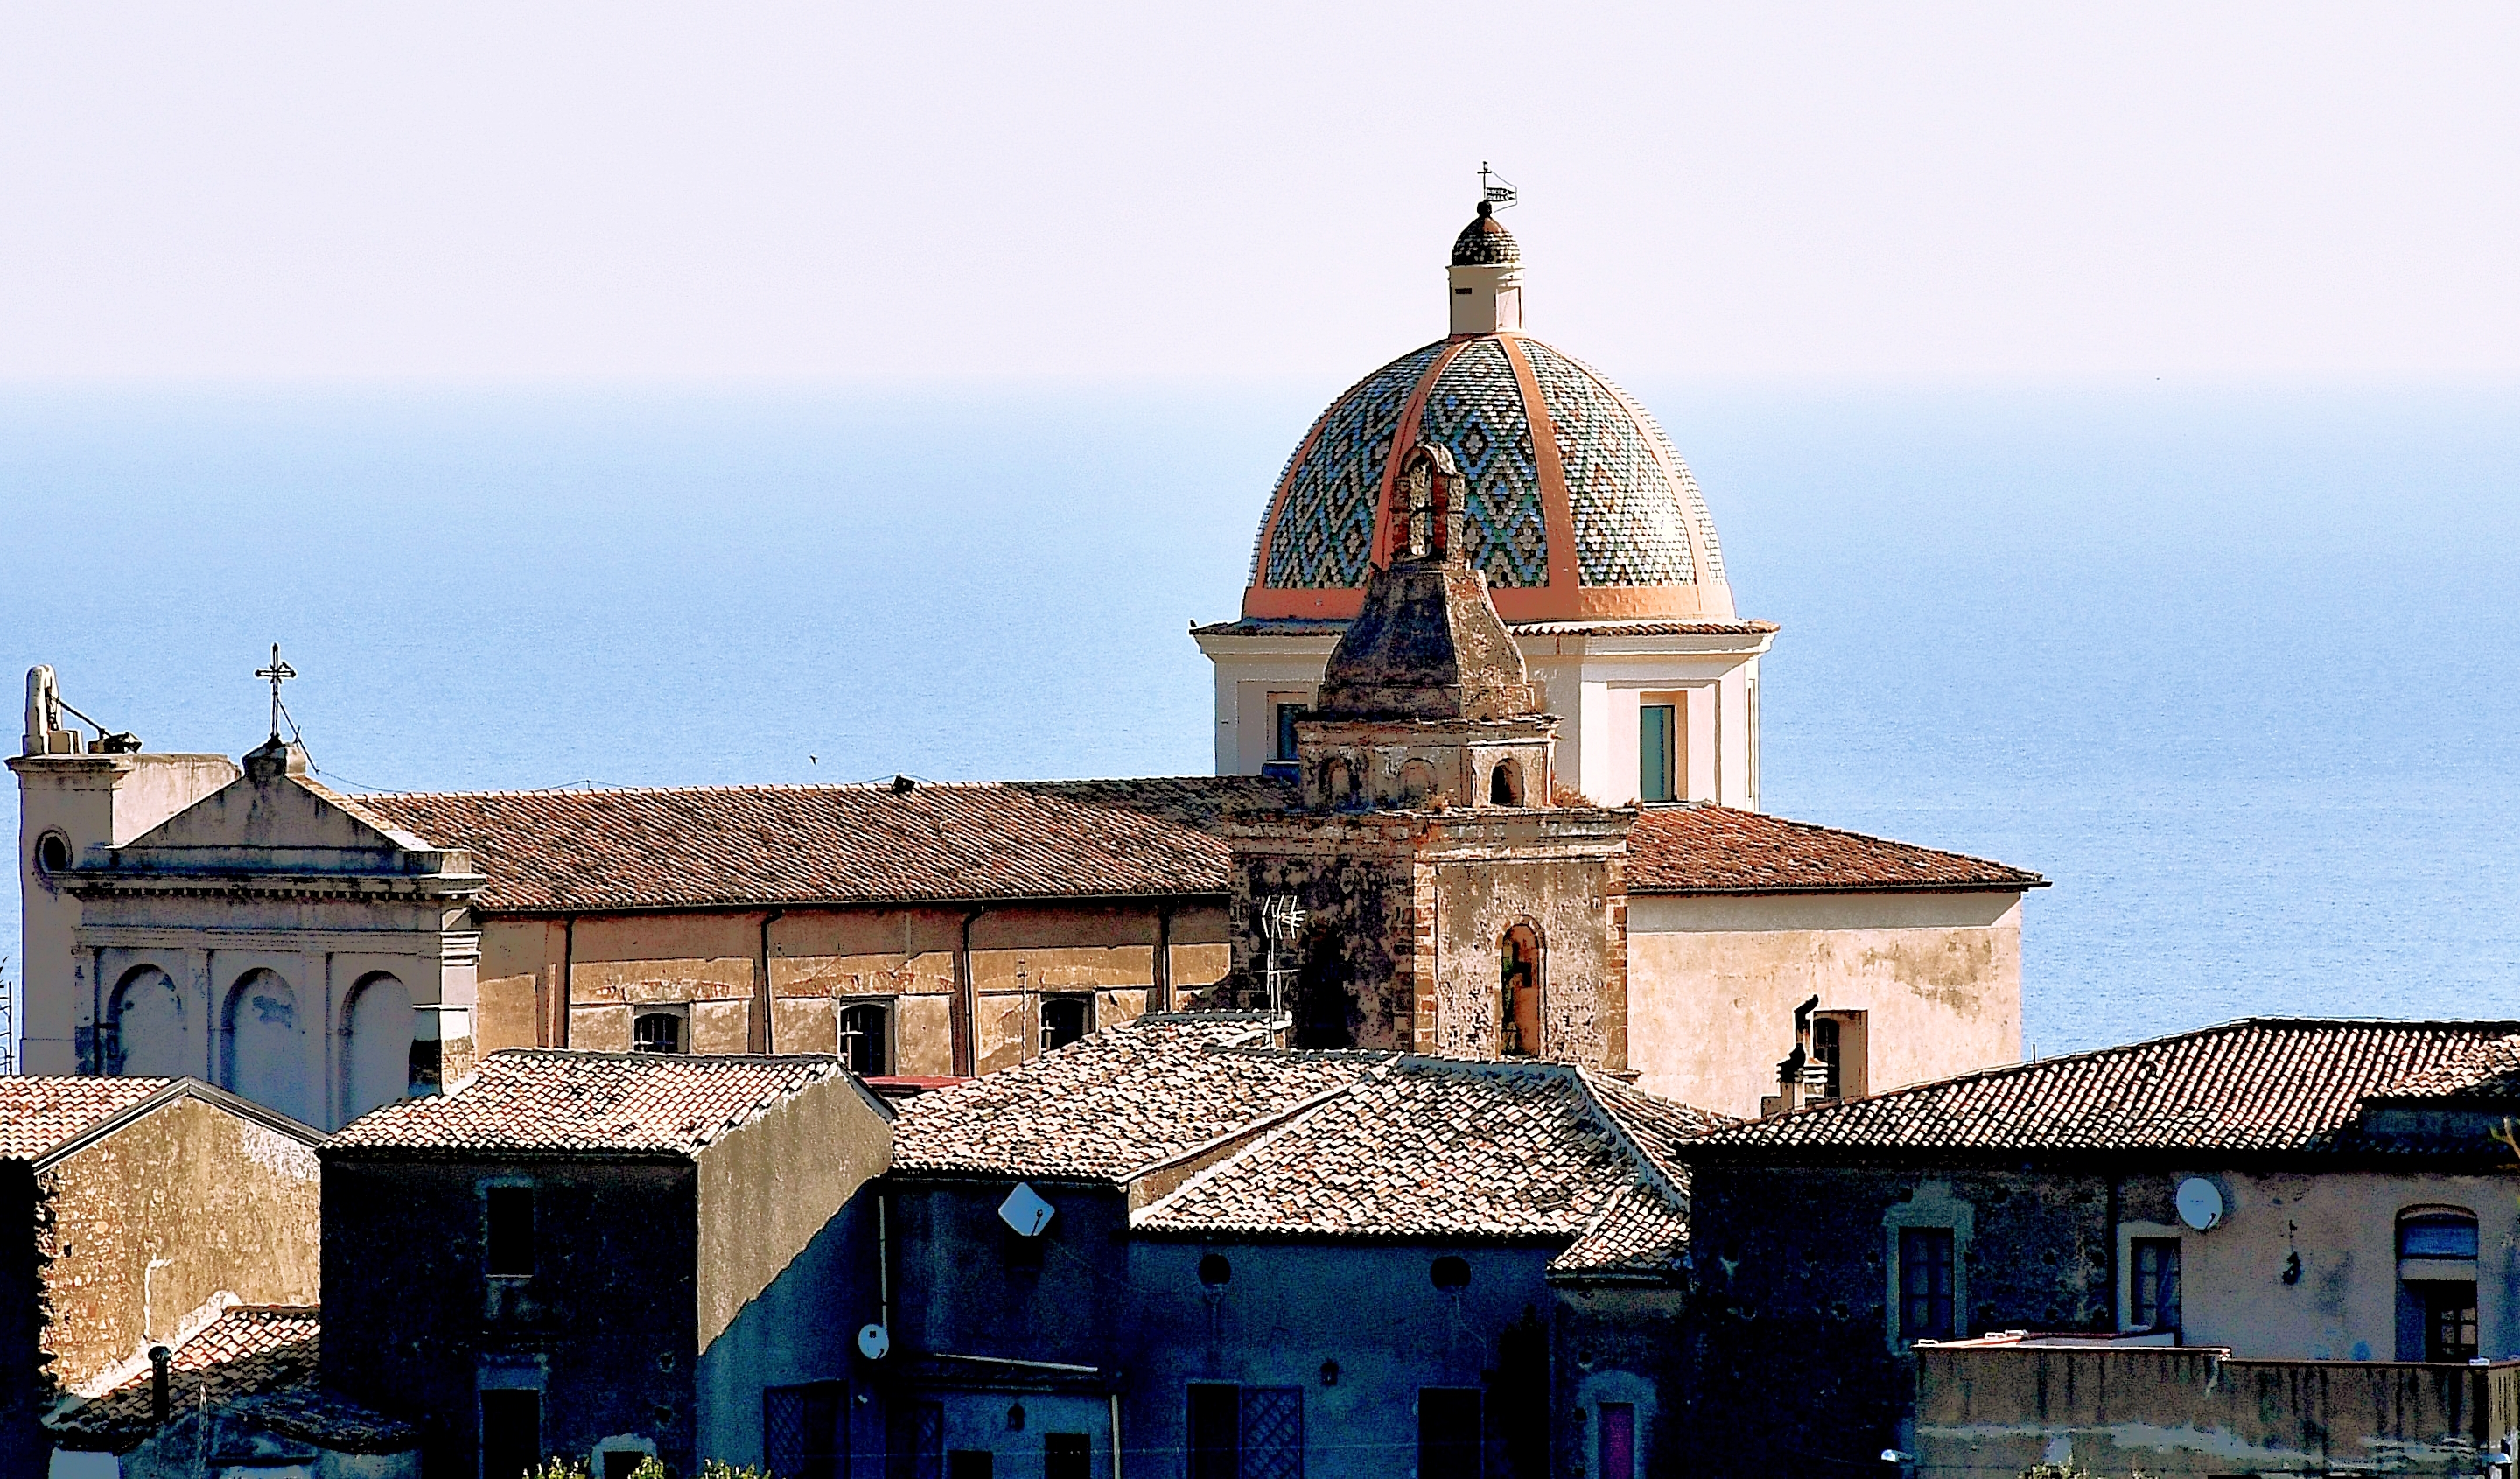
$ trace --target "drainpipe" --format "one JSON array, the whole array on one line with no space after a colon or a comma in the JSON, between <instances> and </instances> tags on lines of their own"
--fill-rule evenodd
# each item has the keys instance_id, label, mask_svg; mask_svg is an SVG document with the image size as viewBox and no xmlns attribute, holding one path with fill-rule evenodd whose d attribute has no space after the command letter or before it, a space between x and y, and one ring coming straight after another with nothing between
<instances>
[{"instance_id":1,"label":"drainpipe","mask_svg":"<svg viewBox=\"0 0 2520 1479\"><path fill-rule=\"evenodd\" d=\"M1173 1008L1172 963L1170 954L1173 918L1172 906L1168 903L1158 905L1151 987L1148 1009L1155 1011L1170 1011Z\"/></svg>"},{"instance_id":2,"label":"drainpipe","mask_svg":"<svg viewBox=\"0 0 2520 1479\"><path fill-rule=\"evenodd\" d=\"M171 1351L166 1345L154 1345L148 1353L152 1366L152 1412L154 1424L161 1429L169 1419L171 1404L170 1378Z\"/></svg>"},{"instance_id":3,"label":"drainpipe","mask_svg":"<svg viewBox=\"0 0 2520 1479\"><path fill-rule=\"evenodd\" d=\"M1111 1479L1122 1479L1120 1409L1120 1396L1115 1390L1109 1396Z\"/></svg>"},{"instance_id":4,"label":"drainpipe","mask_svg":"<svg viewBox=\"0 0 2520 1479\"><path fill-rule=\"evenodd\" d=\"M955 958L955 1008L949 1020L952 1036L953 1070L957 1076L971 1077L977 1075L976 1029L976 985L971 957L971 929L975 921L988 911L982 905L968 912L961 922L960 946Z\"/></svg>"},{"instance_id":5,"label":"drainpipe","mask_svg":"<svg viewBox=\"0 0 2520 1479\"><path fill-rule=\"evenodd\" d=\"M755 1026L748 1036L748 1051L764 1053L776 1053L773 1022L775 1000L770 977L771 947L770 932L772 923L784 917L784 910L772 910L765 913L760 922L755 1000Z\"/></svg>"},{"instance_id":6,"label":"drainpipe","mask_svg":"<svg viewBox=\"0 0 2520 1479\"><path fill-rule=\"evenodd\" d=\"M573 980L574 930L576 916L564 917L563 953L555 993L555 1020L550 1034L554 1046L565 1049L569 1044Z\"/></svg>"}]
</instances>

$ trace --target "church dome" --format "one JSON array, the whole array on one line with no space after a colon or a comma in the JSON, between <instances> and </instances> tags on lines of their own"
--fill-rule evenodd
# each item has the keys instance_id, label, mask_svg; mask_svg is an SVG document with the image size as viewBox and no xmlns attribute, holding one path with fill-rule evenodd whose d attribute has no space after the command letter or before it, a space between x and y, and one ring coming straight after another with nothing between
<instances>
[{"instance_id":1,"label":"church dome","mask_svg":"<svg viewBox=\"0 0 2520 1479\"><path fill-rule=\"evenodd\" d=\"M1421 442L1441 443L1464 474L1466 562L1485 573L1498 612L1509 621L1677 619L1732 620L1734 610L1713 523L1693 477L1653 417L1617 385L1570 354L1519 332L1519 251L1485 204L1454 246L1455 334L1396 359L1350 387L1316 421L1282 471L1259 531L1242 613L1248 618L1355 616L1369 567L1388 560L1395 530L1392 485L1409 449ZM1475 291L1485 317L1464 321L1462 306Z\"/></svg>"}]
</instances>

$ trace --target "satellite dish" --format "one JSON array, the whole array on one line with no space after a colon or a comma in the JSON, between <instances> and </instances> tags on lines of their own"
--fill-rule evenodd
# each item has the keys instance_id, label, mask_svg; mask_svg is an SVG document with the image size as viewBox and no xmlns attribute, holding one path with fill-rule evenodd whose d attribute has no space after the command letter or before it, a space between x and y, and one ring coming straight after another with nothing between
<instances>
[{"instance_id":1,"label":"satellite dish","mask_svg":"<svg viewBox=\"0 0 2520 1479\"><path fill-rule=\"evenodd\" d=\"M2224 1217L2225 1205L2221 1192L2210 1181L2192 1177L2182 1181L2177 1188L2176 1207L2182 1222L2190 1229L2200 1232L2209 1231L2218 1226Z\"/></svg>"},{"instance_id":2,"label":"satellite dish","mask_svg":"<svg viewBox=\"0 0 2520 1479\"><path fill-rule=\"evenodd\" d=\"M857 1345L861 1354L870 1361L878 1361L884 1358L889 1350L889 1333L881 1323L870 1322L862 1327L857 1335Z\"/></svg>"},{"instance_id":3,"label":"satellite dish","mask_svg":"<svg viewBox=\"0 0 2520 1479\"><path fill-rule=\"evenodd\" d=\"M1039 1235L1055 1215L1056 1208L1026 1184L1019 1183L999 1207L998 1215L1017 1234L1028 1238Z\"/></svg>"}]
</instances>

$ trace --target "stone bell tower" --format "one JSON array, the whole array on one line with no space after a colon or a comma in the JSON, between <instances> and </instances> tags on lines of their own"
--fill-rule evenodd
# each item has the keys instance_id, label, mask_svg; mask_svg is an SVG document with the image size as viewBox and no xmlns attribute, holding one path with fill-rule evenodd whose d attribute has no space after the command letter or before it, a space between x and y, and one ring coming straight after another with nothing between
<instances>
[{"instance_id":1,"label":"stone bell tower","mask_svg":"<svg viewBox=\"0 0 2520 1479\"><path fill-rule=\"evenodd\" d=\"M1405 518L1387 562L1370 572L1361 608L1329 658L1314 710L1295 725L1299 785L1281 810L1244 815L1231 824L1237 971L1221 1004L1263 1008L1261 900L1293 896L1307 913L1294 999L1284 1003L1297 1045L1387 1048L1474 1058L1538 1056L1619 1070L1626 1067L1626 900L1623 862L1631 811L1552 804L1555 717L1543 712L1518 648L1490 602L1485 577L1462 560L1463 478L1447 448L1423 442L1405 453L1394 499Z\"/></svg>"}]
</instances>

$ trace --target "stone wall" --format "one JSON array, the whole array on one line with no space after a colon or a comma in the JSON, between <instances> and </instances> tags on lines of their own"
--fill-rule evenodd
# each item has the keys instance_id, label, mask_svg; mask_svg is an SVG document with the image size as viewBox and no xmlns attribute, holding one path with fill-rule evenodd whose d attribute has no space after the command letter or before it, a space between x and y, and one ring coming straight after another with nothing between
<instances>
[{"instance_id":1,"label":"stone wall","mask_svg":"<svg viewBox=\"0 0 2520 1479\"><path fill-rule=\"evenodd\" d=\"M231 1303L313 1305L320 1294L320 1173L315 1153L298 1140L192 1098L179 1098L43 1170L37 1178L46 1206L38 1237L49 1318L44 1338L58 1382L88 1396L141 1366L152 1343L173 1343Z\"/></svg>"}]
</instances>

